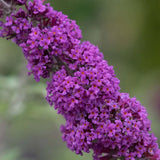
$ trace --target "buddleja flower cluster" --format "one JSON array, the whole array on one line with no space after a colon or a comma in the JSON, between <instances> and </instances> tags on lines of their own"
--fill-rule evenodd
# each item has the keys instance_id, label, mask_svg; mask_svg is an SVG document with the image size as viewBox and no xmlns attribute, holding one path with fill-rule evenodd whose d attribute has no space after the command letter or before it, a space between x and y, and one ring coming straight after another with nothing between
<instances>
[{"instance_id":1,"label":"buddleja flower cluster","mask_svg":"<svg viewBox=\"0 0 160 160\"><path fill-rule=\"evenodd\" d=\"M119 81L116 77L112 66L108 65L107 61L103 59L103 55L98 48L87 41L81 43L81 31L75 21L71 20L65 15L53 9L49 3L43 4L43 0L35 0L31 1L23 0L12 0L12 2L0 0L0 16L2 20L0 23L1 28L0 33L0 37L10 39L22 48L24 55L28 62L27 68L29 69L29 74L33 74L36 81L38 81L42 78L52 79L47 82L47 94L46 98L49 104L57 109L58 113L64 116L66 124L61 126L61 131L63 134L63 140L66 141L68 147L77 154L83 154L83 152L89 152L93 149L93 160L105 160L118 159L132 160L143 159L160 160L160 151L158 148L157 139L154 135L149 133L151 131L150 122L147 117L146 109L134 98L130 98L127 93L120 93Z\"/></svg>"}]
</instances>

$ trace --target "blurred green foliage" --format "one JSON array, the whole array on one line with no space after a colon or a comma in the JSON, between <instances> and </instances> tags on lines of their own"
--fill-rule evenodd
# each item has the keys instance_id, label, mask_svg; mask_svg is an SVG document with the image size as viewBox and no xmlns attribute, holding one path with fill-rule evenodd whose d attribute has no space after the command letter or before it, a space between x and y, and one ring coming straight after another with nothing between
<instances>
[{"instance_id":1,"label":"blurred green foliage","mask_svg":"<svg viewBox=\"0 0 160 160\"><path fill-rule=\"evenodd\" d=\"M117 76L121 81L120 85L122 92L128 92L132 96L136 96L144 106L146 106L149 113L149 117L152 121L152 127L153 131L160 140L159 116L160 112L160 45L160 1L153 1L123 0L119 1L115 0L66 0L56 0L52 1L50 0L54 9L61 11L69 16L69 18L76 20L82 30L83 36L83 40L89 40L94 44L99 46L109 64L114 66L115 72ZM57 114L55 110L46 103L45 98L46 81L44 80L38 83L34 81L32 76L28 77L27 75L26 62L21 51L21 49L11 42L0 38L0 160L75 160L79 160L83 159L87 160L91 160L91 154L85 154L84 157L78 156L73 153L67 148L65 143L61 140L61 134L59 130L60 125L64 123L63 117Z\"/></svg>"},{"instance_id":2,"label":"blurred green foliage","mask_svg":"<svg viewBox=\"0 0 160 160\"><path fill-rule=\"evenodd\" d=\"M19 157L20 159L19 155L19 151L17 149L14 149L6 151L5 152L1 154L0 159L3 160L17 160Z\"/></svg>"}]
</instances>

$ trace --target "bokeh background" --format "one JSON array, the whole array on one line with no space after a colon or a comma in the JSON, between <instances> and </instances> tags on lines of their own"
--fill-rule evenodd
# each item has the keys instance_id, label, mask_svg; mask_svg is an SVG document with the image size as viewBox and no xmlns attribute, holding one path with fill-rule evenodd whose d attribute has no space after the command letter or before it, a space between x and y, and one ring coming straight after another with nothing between
<instances>
[{"instance_id":1,"label":"bokeh background","mask_svg":"<svg viewBox=\"0 0 160 160\"><path fill-rule=\"evenodd\" d=\"M88 40L99 47L104 54L106 59L110 65L113 65L117 76L121 81L121 92L129 92L131 97L136 96L139 101L147 108L149 115L149 119L152 120L152 130L158 138L160 143L160 62L160 1L118 0L55 0L50 2L55 9L61 11L72 19L75 19L82 30L83 36L83 40ZM63 118L59 115L56 112L45 100L46 88L45 80L38 83L34 81L33 76L27 76L26 62L20 49L10 41L0 39L0 160L83 160L92 160L91 154L84 154L84 157L78 156L71 152L61 138L60 125L64 123Z\"/></svg>"}]
</instances>

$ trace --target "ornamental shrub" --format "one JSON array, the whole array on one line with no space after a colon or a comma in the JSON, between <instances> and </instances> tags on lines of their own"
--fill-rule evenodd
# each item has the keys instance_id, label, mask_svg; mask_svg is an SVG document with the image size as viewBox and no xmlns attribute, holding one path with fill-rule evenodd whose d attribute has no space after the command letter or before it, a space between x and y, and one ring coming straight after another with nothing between
<instances>
[{"instance_id":1,"label":"ornamental shrub","mask_svg":"<svg viewBox=\"0 0 160 160\"><path fill-rule=\"evenodd\" d=\"M110 160L115 159L136 160L141 159L150 160L160 160L160 151L158 148L157 139L151 131L150 122L147 117L146 109L135 98L130 98L128 93L120 93L119 80L115 74L112 66L109 66L99 49L88 41L81 42L82 37L80 28L74 20L70 20L66 15L53 9L49 3L44 4L42 0L12 0L11 2L7 0L0 0L0 37L10 39L20 47L21 47L24 55L28 63L27 67L29 71L28 75L32 74L37 82L42 78L47 78L47 92L46 101L52 106L65 118L66 124L61 126L62 138L67 144L68 148L78 154L88 153L93 149L93 160Z\"/></svg>"}]
</instances>

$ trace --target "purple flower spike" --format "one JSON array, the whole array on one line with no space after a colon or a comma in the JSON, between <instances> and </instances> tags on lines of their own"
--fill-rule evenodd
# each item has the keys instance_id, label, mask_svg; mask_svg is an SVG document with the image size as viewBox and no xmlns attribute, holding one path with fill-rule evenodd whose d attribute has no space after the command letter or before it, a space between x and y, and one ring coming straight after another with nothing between
<instances>
[{"instance_id":1,"label":"purple flower spike","mask_svg":"<svg viewBox=\"0 0 160 160\"><path fill-rule=\"evenodd\" d=\"M43 0L33 0L33 2L28 0L13 0L13 6L2 0L0 0L0 18L5 18L6 21L0 20L0 37L10 39L22 48L25 57L28 62L27 67L29 71L29 75L32 74L37 82L42 78L52 79L47 84L47 94L46 98L47 102L57 110L59 114L63 115L67 123L61 126L62 138L67 144L68 148L78 154L83 155L83 151L88 153L93 149L93 160L138 160L142 159L151 160L160 160L160 151L158 148L157 139L154 135L150 133L151 129L146 110L135 97L131 99L127 93L120 93L119 80L114 73L113 66L109 66L103 55L98 48L87 41L81 42L82 36L79 27L74 20L71 20L65 15L60 12L53 10L49 3L43 5ZM23 4L23 8L17 9Z\"/></svg>"}]
</instances>

